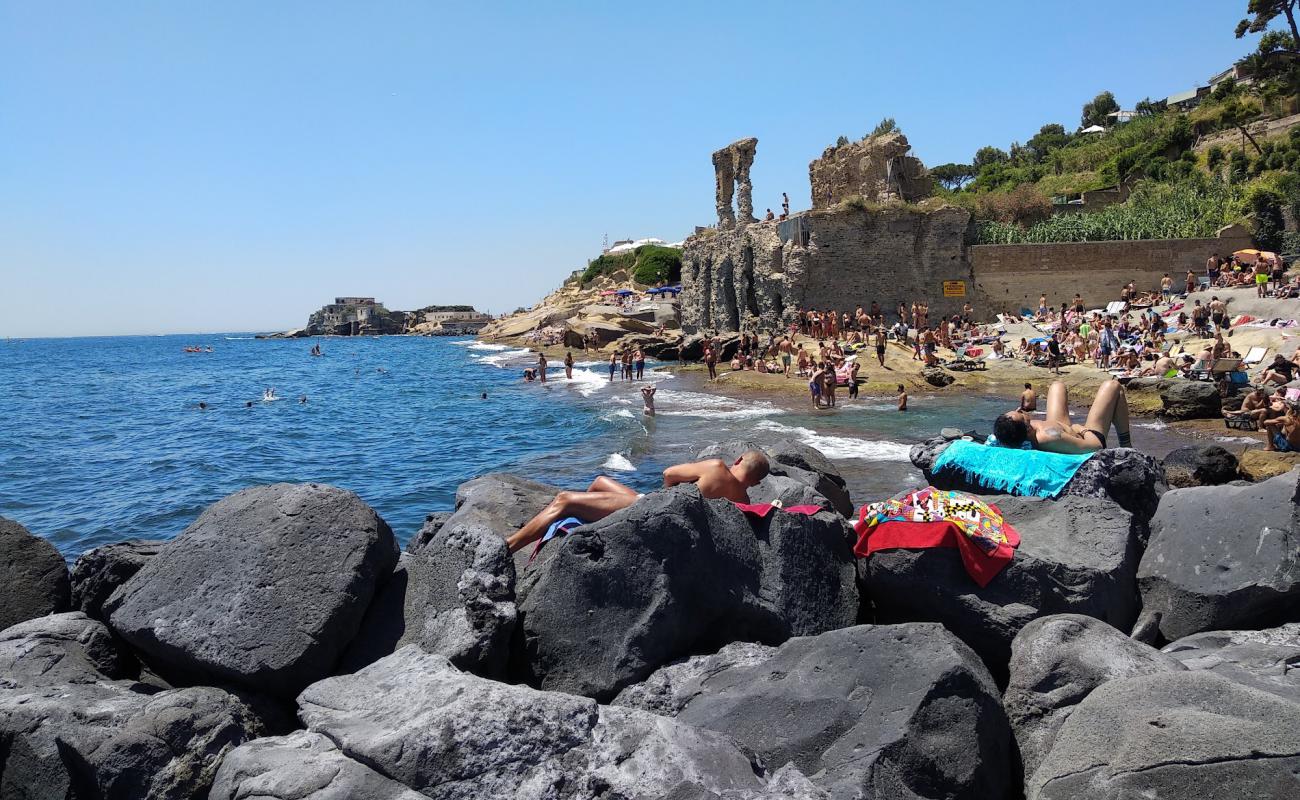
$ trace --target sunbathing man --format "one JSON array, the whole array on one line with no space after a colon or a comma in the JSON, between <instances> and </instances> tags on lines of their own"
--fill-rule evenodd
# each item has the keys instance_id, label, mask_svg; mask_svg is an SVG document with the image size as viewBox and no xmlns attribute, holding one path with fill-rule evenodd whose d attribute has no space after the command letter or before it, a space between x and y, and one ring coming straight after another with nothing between
<instances>
[{"instance_id":1,"label":"sunbathing man","mask_svg":"<svg viewBox=\"0 0 1300 800\"><path fill-rule=\"evenodd\" d=\"M1117 380L1109 380L1100 387L1083 425L1073 424L1070 419L1066 386L1061 382L1054 382L1048 390L1046 405L1046 420L1040 421L1031 419L1025 412L1018 410L1003 414L994 421L993 432L999 444L1009 447L1019 447L1028 440L1036 449L1055 453L1076 454L1095 452L1107 446L1106 435L1113 423L1118 433L1119 447L1131 447L1131 435L1127 402L1123 387Z\"/></svg>"},{"instance_id":2,"label":"sunbathing man","mask_svg":"<svg viewBox=\"0 0 1300 800\"><path fill-rule=\"evenodd\" d=\"M571 515L588 523L597 521L633 504L642 496L633 489L605 476L599 476L585 492L562 491L539 513L506 540L510 552L515 552L540 538L552 524ZM741 503L749 503L748 488L755 486L767 476L770 467L766 454L752 449L744 453L729 466L722 459L709 459L669 467L663 474L665 488L693 482L705 499L726 499Z\"/></svg>"},{"instance_id":3,"label":"sunbathing man","mask_svg":"<svg viewBox=\"0 0 1300 800\"><path fill-rule=\"evenodd\" d=\"M1261 423L1270 416L1270 404L1268 396L1262 386L1256 386L1243 400L1240 409L1233 411L1223 411L1223 416L1228 419L1248 417L1257 423Z\"/></svg>"}]
</instances>

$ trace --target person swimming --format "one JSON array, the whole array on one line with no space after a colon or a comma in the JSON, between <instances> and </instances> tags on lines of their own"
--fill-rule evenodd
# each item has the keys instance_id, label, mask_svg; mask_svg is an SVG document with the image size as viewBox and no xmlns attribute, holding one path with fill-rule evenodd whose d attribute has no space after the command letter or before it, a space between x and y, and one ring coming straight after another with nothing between
<instances>
[{"instance_id":1,"label":"person swimming","mask_svg":"<svg viewBox=\"0 0 1300 800\"><path fill-rule=\"evenodd\" d=\"M273 401L279 399L276 395L276 391L274 387L265 388L262 399L265 402Z\"/></svg>"}]
</instances>

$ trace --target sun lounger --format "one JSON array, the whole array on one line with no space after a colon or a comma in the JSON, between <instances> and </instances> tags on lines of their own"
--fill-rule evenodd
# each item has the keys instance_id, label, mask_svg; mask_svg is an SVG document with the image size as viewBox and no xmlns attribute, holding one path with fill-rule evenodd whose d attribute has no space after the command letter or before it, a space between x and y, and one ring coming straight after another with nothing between
<instances>
[{"instance_id":1,"label":"sun lounger","mask_svg":"<svg viewBox=\"0 0 1300 800\"><path fill-rule=\"evenodd\" d=\"M1114 315L1119 314L1124 312L1127 306L1126 301L1115 301L1108 304L1105 310L1105 314Z\"/></svg>"},{"instance_id":2,"label":"sun lounger","mask_svg":"<svg viewBox=\"0 0 1300 800\"><path fill-rule=\"evenodd\" d=\"M1235 358L1220 358L1212 362L1207 369L1197 369L1189 372L1189 378L1195 380L1210 381L1238 370L1242 360Z\"/></svg>"},{"instance_id":3,"label":"sun lounger","mask_svg":"<svg viewBox=\"0 0 1300 800\"><path fill-rule=\"evenodd\" d=\"M1242 364L1246 366L1256 365L1262 363L1264 358L1267 353L1267 348L1262 346L1257 346L1251 348L1242 360Z\"/></svg>"}]
</instances>

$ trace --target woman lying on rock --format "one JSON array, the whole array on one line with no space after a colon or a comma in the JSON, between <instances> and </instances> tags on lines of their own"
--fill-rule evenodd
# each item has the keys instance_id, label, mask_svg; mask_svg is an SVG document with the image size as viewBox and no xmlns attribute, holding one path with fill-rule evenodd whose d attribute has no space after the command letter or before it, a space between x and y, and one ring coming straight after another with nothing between
<instances>
[{"instance_id":1,"label":"woman lying on rock","mask_svg":"<svg viewBox=\"0 0 1300 800\"><path fill-rule=\"evenodd\" d=\"M1002 415L994 421L993 432L998 444L1008 447L1020 447L1027 442L1036 449L1063 454L1078 454L1094 452L1107 447L1107 433L1113 423L1118 433L1118 447L1131 447L1131 435L1127 400L1122 386L1117 380L1109 380L1100 387L1083 425L1073 424L1070 419L1066 386L1060 380L1051 384L1047 397L1045 421L1033 420L1025 412L1017 410Z\"/></svg>"},{"instance_id":2,"label":"woman lying on rock","mask_svg":"<svg viewBox=\"0 0 1300 800\"><path fill-rule=\"evenodd\" d=\"M631 488L605 476L598 476L586 492L562 491L539 513L506 540L510 552L515 552L540 538L553 523L571 516L588 523L595 522L631 505L643 496ZM664 471L664 488L686 483L694 483L705 499L728 499L738 503L749 503L748 488L755 486L767 476L770 467L766 454L751 450L744 453L729 466L722 459L710 459L673 466Z\"/></svg>"}]
</instances>

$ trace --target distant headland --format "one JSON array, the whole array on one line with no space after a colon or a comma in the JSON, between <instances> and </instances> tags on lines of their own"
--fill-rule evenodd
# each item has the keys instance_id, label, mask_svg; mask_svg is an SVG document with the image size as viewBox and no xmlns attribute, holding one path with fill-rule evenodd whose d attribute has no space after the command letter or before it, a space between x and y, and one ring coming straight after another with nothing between
<instances>
[{"instance_id":1,"label":"distant headland","mask_svg":"<svg viewBox=\"0 0 1300 800\"><path fill-rule=\"evenodd\" d=\"M477 333L493 319L491 315L477 311L472 305L430 305L414 311L391 311L373 297L339 296L310 315L305 327L258 338L300 338L322 335L348 336L361 335L467 335Z\"/></svg>"}]
</instances>

